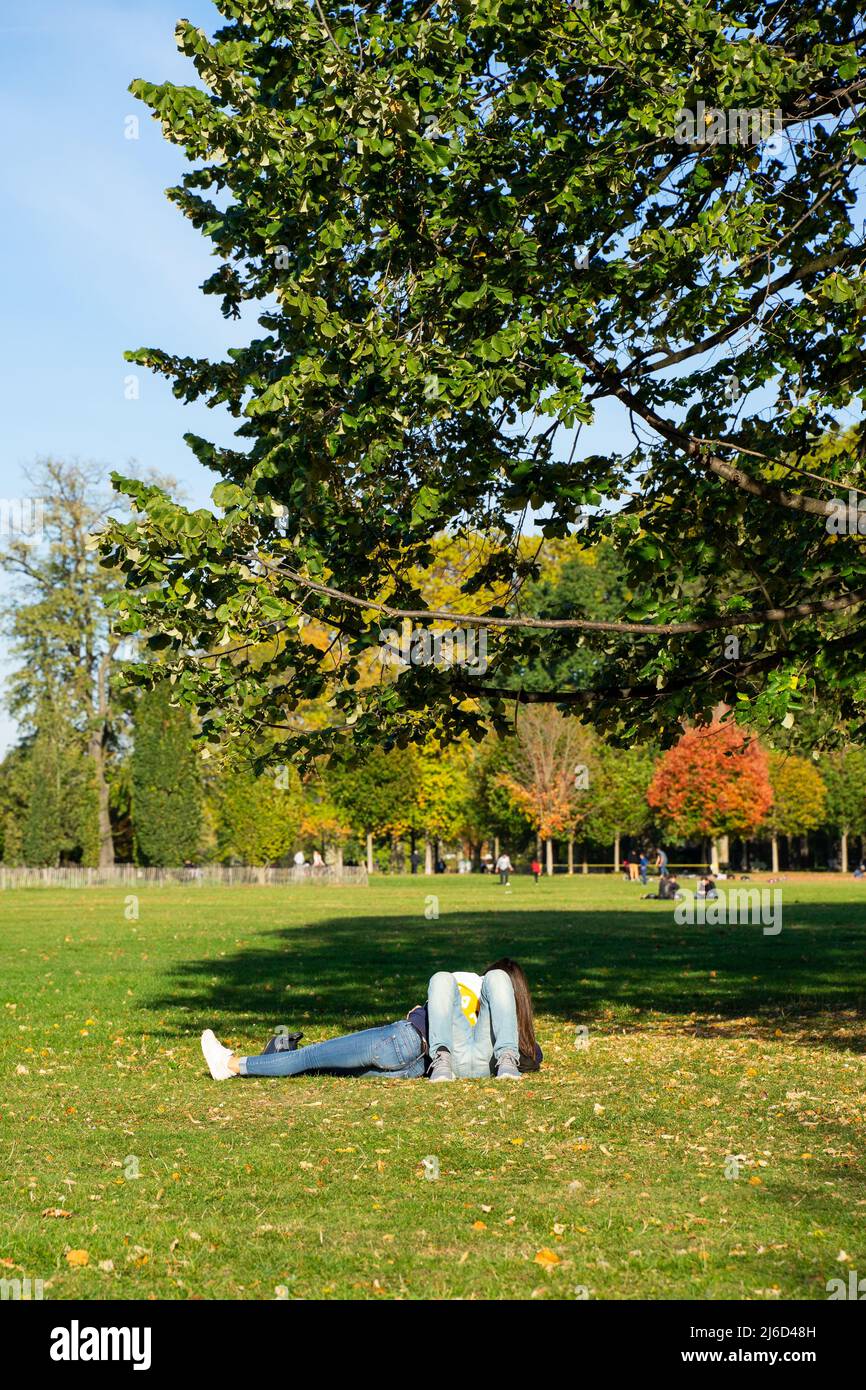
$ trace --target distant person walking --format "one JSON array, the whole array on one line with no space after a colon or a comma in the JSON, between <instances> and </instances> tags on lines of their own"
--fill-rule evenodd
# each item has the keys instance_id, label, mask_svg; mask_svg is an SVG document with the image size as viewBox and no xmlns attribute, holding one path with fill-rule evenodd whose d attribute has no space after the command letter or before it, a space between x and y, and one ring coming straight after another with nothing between
<instances>
[{"instance_id":1,"label":"distant person walking","mask_svg":"<svg viewBox=\"0 0 866 1390\"><path fill-rule=\"evenodd\" d=\"M541 864L537 857L534 857L531 862L531 869L535 882L538 883L540 879L542 868Z\"/></svg>"},{"instance_id":2,"label":"distant person walking","mask_svg":"<svg viewBox=\"0 0 866 1390\"><path fill-rule=\"evenodd\" d=\"M410 856L411 874L417 874L420 863L420 855L417 850L413 850Z\"/></svg>"},{"instance_id":3,"label":"distant person walking","mask_svg":"<svg viewBox=\"0 0 866 1390\"><path fill-rule=\"evenodd\" d=\"M495 868L499 875L500 885L507 885L509 881L509 876L513 869L512 863L507 853L502 852L496 862Z\"/></svg>"},{"instance_id":4,"label":"distant person walking","mask_svg":"<svg viewBox=\"0 0 866 1390\"><path fill-rule=\"evenodd\" d=\"M641 851L639 858L639 875L640 881L643 886L647 886L648 878L649 859L646 851Z\"/></svg>"},{"instance_id":5,"label":"distant person walking","mask_svg":"<svg viewBox=\"0 0 866 1390\"><path fill-rule=\"evenodd\" d=\"M669 874L668 857L665 851L661 847L657 847L655 851L656 855L655 867L658 869L660 878L666 878Z\"/></svg>"}]
</instances>

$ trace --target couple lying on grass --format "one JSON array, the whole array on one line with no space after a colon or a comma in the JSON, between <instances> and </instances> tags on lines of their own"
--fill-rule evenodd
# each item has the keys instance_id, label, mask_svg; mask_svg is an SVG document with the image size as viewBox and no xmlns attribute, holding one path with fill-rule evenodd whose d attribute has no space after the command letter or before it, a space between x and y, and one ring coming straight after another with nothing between
<instances>
[{"instance_id":1,"label":"couple lying on grass","mask_svg":"<svg viewBox=\"0 0 866 1390\"><path fill-rule=\"evenodd\" d=\"M273 1036L262 1054L242 1057L221 1045L210 1028L202 1034L201 1047L213 1079L222 1080L236 1076L265 1077L319 1074L364 1077L383 1075L411 1079L427 1076L433 1082L494 1076L500 1079L519 1080L524 1072L538 1071L543 1057L535 1038L532 1001L525 974L519 963L505 957L491 964L481 976L466 972L437 972L429 980L427 1002L412 1009L406 1018L384 1026L297 1048L301 1034Z\"/></svg>"}]
</instances>

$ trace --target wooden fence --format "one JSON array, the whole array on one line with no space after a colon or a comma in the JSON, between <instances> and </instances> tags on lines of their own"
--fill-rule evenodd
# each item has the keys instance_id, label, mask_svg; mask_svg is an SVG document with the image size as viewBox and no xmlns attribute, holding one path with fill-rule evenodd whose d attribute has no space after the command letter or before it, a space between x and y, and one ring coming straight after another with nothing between
<instances>
[{"instance_id":1,"label":"wooden fence","mask_svg":"<svg viewBox=\"0 0 866 1390\"><path fill-rule=\"evenodd\" d=\"M161 886L180 884L192 887L210 885L246 885L287 886L299 884L366 886L368 881L367 868L354 866L290 867L266 867L213 865L172 868L148 868L131 865L116 865L104 868L70 867L56 868L0 867L0 889L29 888L76 888L122 886Z\"/></svg>"}]
</instances>

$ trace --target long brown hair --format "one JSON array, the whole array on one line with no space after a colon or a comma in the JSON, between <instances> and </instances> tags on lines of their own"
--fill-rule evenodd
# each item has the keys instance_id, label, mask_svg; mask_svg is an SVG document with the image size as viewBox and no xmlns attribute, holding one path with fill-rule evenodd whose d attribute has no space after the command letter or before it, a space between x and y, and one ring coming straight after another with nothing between
<instances>
[{"instance_id":1,"label":"long brown hair","mask_svg":"<svg viewBox=\"0 0 866 1390\"><path fill-rule=\"evenodd\" d=\"M517 1015L519 1052L535 1060L536 1052L536 1041L532 1001L526 974L520 964L510 958L500 958L487 967L484 973L494 970L504 970L510 977L514 993Z\"/></svg>"}]
</instances>

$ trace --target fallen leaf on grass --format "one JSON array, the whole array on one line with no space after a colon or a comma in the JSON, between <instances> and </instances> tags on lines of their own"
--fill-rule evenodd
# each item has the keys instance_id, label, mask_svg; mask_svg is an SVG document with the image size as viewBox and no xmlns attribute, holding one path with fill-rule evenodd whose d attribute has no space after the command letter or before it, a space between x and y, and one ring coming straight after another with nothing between
<instances>
[{"instance_id":1,"label":"fallen leaf on grass","mask_svg":"<svg viewBox=\"0 0 866 1390\"><path fill-rule=\"evenodd\" d=\"M548 1248L543 1248L539 1250L534 1258L534 1262L545 1267L553 1267L561 1263L560 1257L552 1250Z\"/></svg>"},{"instance_id":2,"label":"fallen leaf on grass","mask_svg":"<svg viewBox=\"0 0 866 1390\"><path fill-rule=\"evenodd\" d=\"M68 1218L72 1216L71 1212L58 1207L48 1207L41 1212L42 1217L60 1218Z\"/></svg>"},{"instance_id":3,"label":"fallen leaf on grass","mask_svg":"<svg viewBox=\"0 0 866 1390\"><path fill-rule=\"evenodd\" d=\"M67 1252L65 1257L68 1264L72 1267L86 1267L89 1263L89 1254L86 1250L76 1249L72 1249Z\"/></svg>"}]
</instances>

